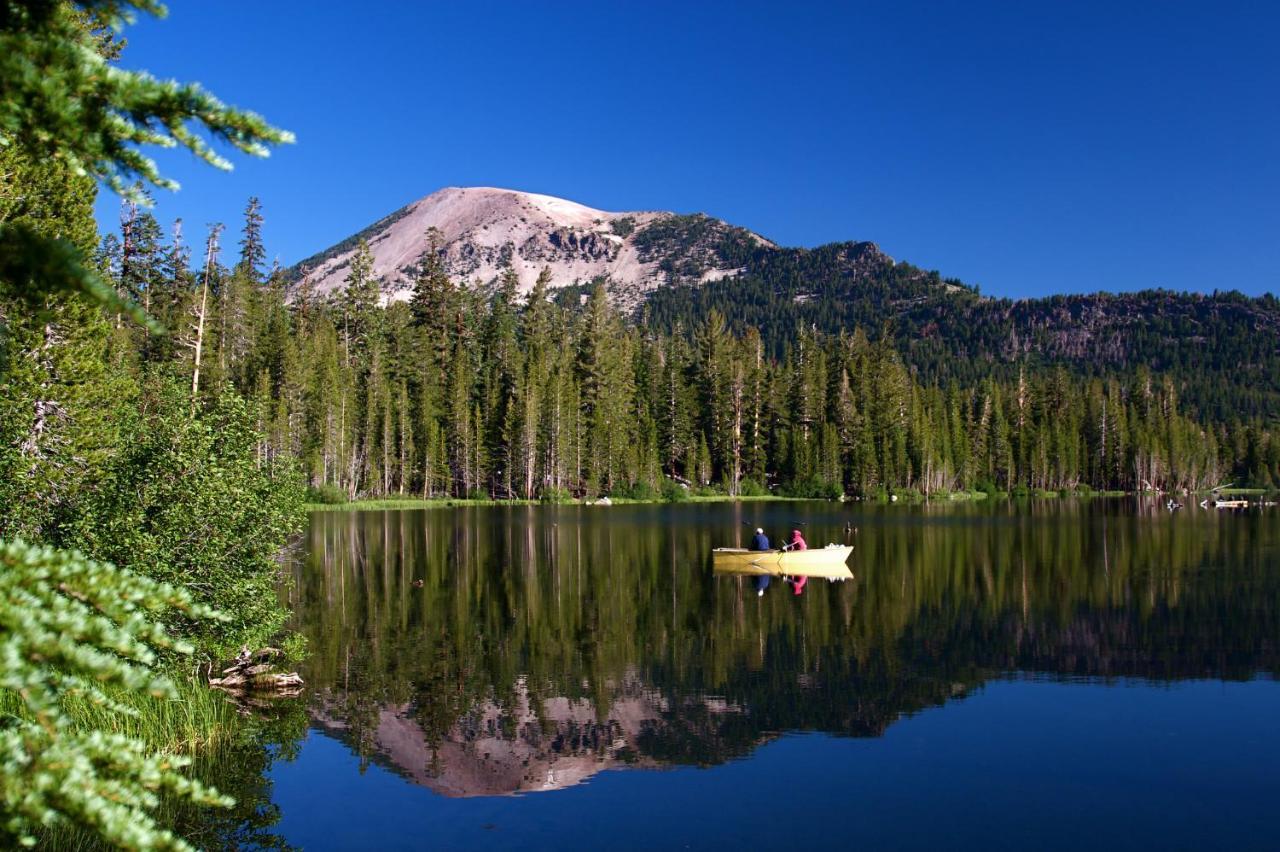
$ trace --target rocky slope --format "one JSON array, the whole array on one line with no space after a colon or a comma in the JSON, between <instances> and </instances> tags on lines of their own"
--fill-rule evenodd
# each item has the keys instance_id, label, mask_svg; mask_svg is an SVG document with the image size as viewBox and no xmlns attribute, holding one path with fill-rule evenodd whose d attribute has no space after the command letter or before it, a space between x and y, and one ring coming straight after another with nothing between
<instances>
[{"instance_id":1,"label":"rocky slope","mask_svg":"<svg viewBox=\"0 0 1280 852\"><path fill-rule=\"evenodd\" d=\"M359 239L366 239L372 252L374 275L382 280L385 297L392 300L409 297L413 271L434 240L449 272L457 281L482 286L492 283L509 263L519 276L521 292L528 292L543 267L550 269L555 288L607 277L613 293L624 302L636 302L645 293L665 283L688 283L715 280L737 273L739 267L730 265L735 251L773 245L752 232L703 215L683 216L665 212L607 212L551 196L493 188L444 188L395 212L348 239L298 264L292 271L295 288L307 287L321 295L341 289Z\"/></svg>"}]
</instances>

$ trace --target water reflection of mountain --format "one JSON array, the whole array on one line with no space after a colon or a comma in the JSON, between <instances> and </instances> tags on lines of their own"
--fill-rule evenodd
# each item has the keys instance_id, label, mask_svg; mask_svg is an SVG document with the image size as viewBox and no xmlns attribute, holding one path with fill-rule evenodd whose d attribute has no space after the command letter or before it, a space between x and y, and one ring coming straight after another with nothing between
<instances>
[{"instance_id":1,"label":"water reflection of mountain","mask_svg":"<svg viewBox=\"0 0 1280 852\"><path fill-rule=\"evenodd\" d=\"M961 697L991 678L1019 671L1057 677L1244 678L1277 672L1280 537L1274 517L1199 515L1136 517L1128 507L1097 503L936 519L923 513L861 520L853 584L815 586L802 599L776 593L759 599L737 580L711 578L705 555L740 527L735 507L638 508L634 510L518 509L316 515L307 560L296 568L295 607L311 642L312 723L361 754L445 795L493 795L563 788L610 767L713 764L744 755L780 731L807 730L876 737L899 717ZM825 505L807 509L813 540L837 539L846 519Z\"/></svg>"},{"instance_id":2,"label":"water reflection of mountain","mask_svg":"<svg viewBox=\"0 0 1280 852\"><path fill-rule=\"evenodd\" d=\"M589 700L545 699L535 708L527 691L521 685L515 706L504 707L492 702L481 702L461 718L441 737L431 738L409 704L380 707L372 734L372 759L414 782L446 796L488 796L547 791L572 786L608 768L657 765L642 757L637 744L647 731L660 722L667 708L661 696L634 683L621 688L602 719ZM312 706L313 725L329 735L352 742L351 729L330 695L318 695Z\"/></svg>"}]
</instances>

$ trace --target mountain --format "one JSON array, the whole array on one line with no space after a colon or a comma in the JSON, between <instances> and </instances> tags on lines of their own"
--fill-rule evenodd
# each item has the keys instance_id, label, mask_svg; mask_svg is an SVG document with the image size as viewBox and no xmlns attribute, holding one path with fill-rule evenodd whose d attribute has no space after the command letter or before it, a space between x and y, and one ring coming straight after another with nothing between
<instances>
[{"instance_id":1,"label":"mountain","mask_svg":"<svg viewBox=\"0 0 1280 852\"><path fill-rule=\"evenodd\" d=\"M795 340L799 328L835 334L861 328L873 339L889 333L910 367L926 382L971 384L987 378L1007 379L1028 368L1064 368L1077 375L1115 375L1143 367L1170 374L1179 384L1181 398L1195 410L1216 420L1280 416L1280 300L1270 295L1254 299L1232 291L1208 295L1157 290L1117 294L1099 293L1016 300L982 297L975 288L887 256L872 242L841 242L810 248L782 248L753 232L705 215L658 212L610 213L549 196L487 188L451 188L432 193L292 269L295 288L305 284L321 295L340 289L358 239L367 239L388 299L408 298L413 268L429 246L428 228L439 230L439 249L454 280L485 286L510 262L525 293L543 267L551 268L553 288L580 286L605 277L614 300L656 331L694 330L715 310L736 330L758 329L768 350L780 356Z\"/></svg>"},{"instance_id":2,"label":"mountain","mask_svg":"<svg viewBox=\"0 0 1280 852\"><path fill-rule=\"evenodd\" d=\"M554 285L563 286L608 277L615 297L630 303L662 284L704 282L730 276L741 270L728 261L756 247L773 247L771 242L749 231L706 216L681 216L663 211L607 212L551 196L485 187L442 189L394 212L342 242L299 263L289 275L296 283L322 295L341 289L359 239L367 240L373 256L373 274L382 280L384 292L390 300L407 299L417 263L432 244L432 231L449 274L460 282L488 285L510 264L519 278L521 292L528 291L543 268L550 268Z\"/></svg>"}]
</instances>

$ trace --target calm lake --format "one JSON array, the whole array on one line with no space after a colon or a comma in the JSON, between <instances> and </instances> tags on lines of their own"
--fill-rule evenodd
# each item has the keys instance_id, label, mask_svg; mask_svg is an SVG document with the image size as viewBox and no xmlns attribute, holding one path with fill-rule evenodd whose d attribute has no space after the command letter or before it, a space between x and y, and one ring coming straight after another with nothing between
<instances>
[{"instance_id":1,"label":"calm lake","mask_svg":"<svg viewBox=\"0 0 1280 852\"><path fill-rule=\"evenodd\" d=\"M237 813L188 828L207 845L295 845L309 849L562 848L964 848L1277 848L1274 806L1280 794L1280 511L1166 510L1158 504L1119 499L880 507L817 502L593 507L503 507L313 513L288 594L309 645L305 697L265 715L255 742L209 772L243 802ZM811 581L801 597L777 581L759 598L748 580L711 575L711 547L746 543L757 524L777 539L801 521L811 545L852 542L852 582Z\"/></svg>"}]
</instances>

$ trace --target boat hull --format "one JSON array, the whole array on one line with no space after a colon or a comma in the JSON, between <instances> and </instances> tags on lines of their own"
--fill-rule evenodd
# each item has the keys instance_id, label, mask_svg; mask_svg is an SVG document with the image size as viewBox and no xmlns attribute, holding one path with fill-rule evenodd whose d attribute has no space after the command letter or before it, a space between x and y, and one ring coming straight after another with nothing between
<instances>
[{"instance_id":1,"label":"boat hull","mask_svg":"<svg viewBox=\"0 0 1280 852\"><path fill-rule=\"evenodd\" d=\"M852 546L828 545L827 547L796 551L751 551L733 548L717 548L713 550L713 570L719 574L790 576L803 576L836 579L852 579L852 573L845 563L853 550Z\"/></svg>"}]
</instances>

